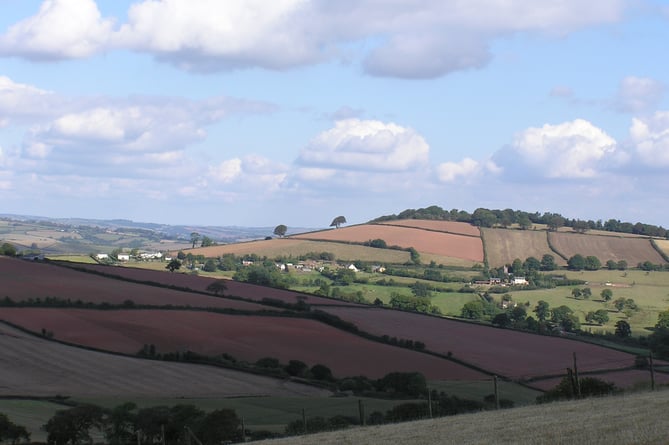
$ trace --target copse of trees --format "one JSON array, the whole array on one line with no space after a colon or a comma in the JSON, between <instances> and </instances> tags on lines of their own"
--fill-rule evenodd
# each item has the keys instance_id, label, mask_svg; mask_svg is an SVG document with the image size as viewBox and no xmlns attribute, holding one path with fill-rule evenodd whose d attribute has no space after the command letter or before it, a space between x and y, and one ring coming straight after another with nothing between
<instances>
[{"instance_id":1,"label":"copse of trees","mask_svg":"<svg viewBox=\"0 0 669 445\"><path fill-rule=\"evenodd\" d=\"M17 252L16 247L9 243L3 243L0 247L0 255L11 256L16 256Z\"/></svg>"}]
</instances>

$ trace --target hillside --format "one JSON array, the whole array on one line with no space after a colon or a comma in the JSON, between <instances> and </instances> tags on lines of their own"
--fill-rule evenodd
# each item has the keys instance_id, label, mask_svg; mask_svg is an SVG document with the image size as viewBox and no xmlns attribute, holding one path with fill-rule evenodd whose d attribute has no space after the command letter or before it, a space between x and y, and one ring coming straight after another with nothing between
<instances>
[{"instance_id":1,"label":"hillside","mask_svg":"<svg viewBox=\"0 0 669 445\"><path fill-rule=\"evenodd\" d=\"M272 445L333 445L348 444L385 445L389 444L406 445L478 444L482 445L523 444L532 445L565 444L611 445L656 445L665 444L669 433L669 426L666 420L666 409L667 390L531 406L499 411L492 411L389 425L361 427L332 432L257 442L253 443Z\"/></svg>"}]
</instances>

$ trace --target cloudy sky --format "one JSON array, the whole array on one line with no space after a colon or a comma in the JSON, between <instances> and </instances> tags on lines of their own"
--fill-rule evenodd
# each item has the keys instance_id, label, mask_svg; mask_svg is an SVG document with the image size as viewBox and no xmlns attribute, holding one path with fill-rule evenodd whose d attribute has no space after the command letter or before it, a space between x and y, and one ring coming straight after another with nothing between
<instances>
[{"instance_id":1,"label":"cloudy sky","mask_svg":"<svg viewBox=\"0 0 669 445\"><path fill-rule=\"evenodd\" d=\"M0 212L57 217L122 218L150 222L217 225L327 227L335 216L344 215L350 224L430 204L473 211L478 207L558 212L573 219L617 219L668 226L669 158L669 2L649 0L251 0L0 0Z\"/></svg>"}]
</instances>

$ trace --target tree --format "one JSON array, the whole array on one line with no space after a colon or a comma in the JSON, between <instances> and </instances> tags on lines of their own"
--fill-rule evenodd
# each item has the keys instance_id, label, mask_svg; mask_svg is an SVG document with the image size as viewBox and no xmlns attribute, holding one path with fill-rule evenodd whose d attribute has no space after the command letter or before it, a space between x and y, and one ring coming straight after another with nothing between
<instances>
[{"instance_id":1,"label":"tree","mask_svg":"<svg viewBox=\"0 0 669 445\"><path fill-rule=\"evenodd\" d=\"M8 417L4 413L0 413L0 442L8 441L15 444L23 440L27 442L30 440L30 435L24 426L17 425L10 421Z\"/></svg>"},{"instance_id":2,"label":"tree","mask_svg":"<svg viewBox=\"0 0 669 445\"><path fill-rule=\"evenodd\" d=\"M585 259L582 255L578 254L577 254L568 259L568 267L570 270L574 270L579 271L584 269L585 267Z\"/></svg>"},{"instance_id":3,"label":"tree","mask_svg":"<svg viewBox=\"0 0 669 445\"><path fill-rule=\"evenodd\" d=\"M609 321L608 311L601 309L596 311L591 311L587 313L585 318L587 323L596 323L602 325Z\"/></svg>"},{"instance_id":4,"label":"tree","mask_svg":"<svg viewBox=\"0 0 669 445\"><path fill-rule=\"evenodd\" d=\"M538 301L534 311L540 321L544 321L548 319L549 318L551 314L550 310L549 303L546 302L542 300Z\"/></svg>"},{"instance_id":5,"label":"tree","mask_svg":"<svg viewBox=\"0 0 669 445\"><path fill-rule=\"evenodd\" d=\"M215 242L211 238L207 236L203 236L201 240L201 247L207 247L215 245Z\"/></svg>"},{"instance_id":6,"label":"tree","mask_svg":"<svg viewBox=\"0 0 669 445\"><path fill-rule=\"evenodd\" d=\"M57 411L55 415L51 418L43 428L47 433L47 443L50 445L65 445L69 443L75 445L82 443L92 443L92 439L89 432L93 428L102 429L103 413L102 408L92 405L81 405L76 407L65 410Z\"/></svg>"},{"instance_id":7,"label":"tree","mask_svg":"<svg viewBox=\"0 0 669 445\"><path fill-rule=\"evenodd\" d=\"M598 270L601 268L601 263L599 259L597 257L593 256L586 256L584 262L584 268L591 271Z\"/></svg>"},{"instance_id":8,"label":"tree","mask_svg":"<svg viewBox=\"0 0 669 445\"><path fill-rule=\"evenodd\" d=\"M223 295L224 292L228 289L227 287L226 280L221 279L219 280L214 281L207 286L206 290L210 292L212 292L216 295Z\"/></svg>"},{"instance_id":9,"label":"tree","mask_svg":"<svg viewBox=\"0 0 669 445\"><path fill-rule=\"evenodd\" d=\"M542 258L541 263L541 270L544 271L552 271L556 269L555 259L554 259L553 255L548 254L544 254Z\"/></svg>"},{"instance_id":10,"label":"tree","mask_svg":"<svg viewBox=\"0 0 669 445\"><path fill-rule=\"evenodd\" d=\"M326 381L330 381L334 380L331 370L326 366L321 364L317 364L312 366L309 372L312 377L316 380Z\"/></svg>"},{"instance_id":11,"label":"tree","mask_svg":"<svg viewBox=\"0 0 669 445\"><path fill-rule=\"evenodd\" d=\"M582 295L582 290L578 288L573 288L571 293L574 299L580 299Z\"/></svg>"},{"instance_id":12,"label":"tree","mask_svg":"<svg viewBox=\"0 0 669 445\"><path fill-rule=\"evenodd\" d=\"M136 404L131 402L127 402L112 409L107 415L104 428L105 437L110 445L121 445L133 442L134 430L136 419L136 413L134 412L137 408Z\"/></svg>"},{"instance_id":13,"label":"tree","mask_svg":"<svg viewBox=\"0 0 669 445\"><path fill-rule=\"evenodd\" d=\"M274 234L280 237L286 236L285 235L287 231L287 226L282 224L277 226L276 226L273 232Z\"/></svg>"},{"instance_id":14,"label":"tree","mask_svg":"<svg viewBox=\"0 0 669 445\"><path fill-rule=\"evenodd\" d=\"M192 244L192 248L195 248L195 246L198 242L200 239L200 234L197 232L192 232L190 235L190 240Z\"/></svg>"},{"instance_id":15,"label":"tree","mask_svg":"<svg viewBox=\"0 0 669 445\"><path fill-rule=\"evenodd\" d=\"M603 300L607 302L611 300L613 295L613 293L611 289L603 289L600 294L600 295L602 299Z\"/></svg>"},{"instance_id":16,"label":"tree","mask_svg":"<svg viewBox=\"0 0 669 445\"><path fill-rule=\"evenodd\" d=\"M345 224L347 222L345 217L343 216L338 216L336 217L335 217L330 225L330 227L332 227L339 228L341 224Z\"/></svg>"},{"instance_id":17,"label":"tree","mask_svg":"<svg viewBox=\"0 0 669 445\"><path fill-rule=\"evenodd\" d=\"M198 433L198 437L204 444L215 444L236 442L242 439L241 422L235 411L231 409L219 409L209 413L200 421L197 429Z\"/></svg>"},{"instance_id":18,"label":"tree","mask_svg":"<svg viewBox=\"0 0 669 445\"><path fill-rule=\"evenodd\" d=\"M177 259L172 259L166 266L165 268L169 270L170 272L174 272L176 270L180 269L181 265L181 262Z\"/></svg>"},{"instance_id":19,"label":"tree","mask_svg":"<svg viewBox=\"0 0 669 445\"><path fill-rule=\"evenodd\" d=\"M0 255L12 256L16 256L17 252L16 248L11 244L9 243L3 243L0 247Z\"/></svg>"},{"instance_id":20,"label":"tree","mask_svg":"<svg viewBox=\"0 0 669 445\"><path fill-rule=\"evenodd\" d=\"M207 259L203 267L203 270L207 272L215 272L216 270L216 262L212 259Z\"/></svg>"},{"instance_id":21,"label":"tree","mask_svg":"<svg viewBox=\"0 0 669 445\"><path fill-rule=\"evenodd\" d=\"M297 360L289 360L288 365L284 368L287 373L291 376L296 376L303 377L308 370L308 366L304 362Z\"/></svg>"},{"instance_id":22,"label":"tree","mask_svg":"<svg viewBox=\"0 0 669 445\"><path fill-rule=\"evenodd\" d=\"M631 328L628 322L624 320L618 320L615 325L615 335L622 338L626 338L631 336Z\"/></svg>"}]
</instances>

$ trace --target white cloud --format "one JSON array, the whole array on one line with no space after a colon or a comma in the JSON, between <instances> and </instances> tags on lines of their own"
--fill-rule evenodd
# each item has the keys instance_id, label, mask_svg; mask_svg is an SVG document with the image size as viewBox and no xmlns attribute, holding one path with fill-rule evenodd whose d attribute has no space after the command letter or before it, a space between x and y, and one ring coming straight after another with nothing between
<instances>
[{"instance_id":1,"label":"white cloud","mask_svg":"<svg viewBox=\"0 0 669 445\"><path fill-rule=\"evenodd\" d=\"M227 160L222 162L216 166L210 167L209 172L209 176L219 182L228 183L234 180L240 176L242 172L242 167L241 169L242 161L238 157L233 159Z\"/></svg>"},{"instance_id":2,"label":"white cloud","mask_svg":"<svg viewBox=\"0 0 669 445\"><path fill-rule=\"evenodd\" d=\"M366 171L404 171L418 168L427 164L429 151L429 147L424 138L411 129L402 127L393 123L386 123L375 120L348 119L335 122L335 127L318 134L301 152L298 161L301 166L312 167L361 170Z\"/></svg>"},{"instance_id":3,"label":"white cloud","mask_svg":"<svg viewBox=\"0 0 669 445\"><path fill-rule=\"evenodd\" d=\"M519 177L540 177L554 179L579 178L592 178L600 175L600 169L606 168L609 163L619 162L619 154L616 150L616 141L602 130L586 120L576 118L576 120L556 125L547 124L542 127L531 127L517 135L512 145L496 153L493 158L494 162L506 172Z\"/></svg>"},{"instance_id":4,"label":"white cloud","mask_svg":"<svg viewBox=\"0 0 669 445\"><path fill-rule=\"evenodd\" d=\"M669 111L658 111L652 117L646 118L634 118L630 131L631 138L637 153L643 163L653 167L665 167L669 166Z\"/></svg>"},{"instance_id":5,"label":"white cloud","mask_svg":"<svg viewBox=\"0 0 669 445\"><path fill-rule=\"evenodd\" d=\"M45 0L37 14L14 25L0 39L1 53L37 59L85 57L103 50L126 49L152 54L183 69L202 71L214 71L253 67L280 70L336 59L345 61L361 56L365 69L371 75L414 78L437 77L457 70L481 67L492 58L488 48L493 40L520 32L562 35L584 27L619 21L626 8L626 0L563 0L547 4L533 0L427 0L383 2L371 0L329 2L317 0L198 0L145 0L130 6L127 21L114 30L112 20L102 18L93 0Z\"/></svg>"},{"instance_id":6,"label":"white cloud","mask_svg":"<svg viewBox=\"0 0 669 445\"><path fill-rule=\"evenodd\" d=\"M42 4L38 13L11 26L0 38L0 54L25 57L31 59L62 59L87 57L103 49L107 43L112 32L113 22L102 18L96 4L93 0L45 0Z\"/></svg>"},{"instance_id":7,"label":"white cloud","mask_svg":"<svg viewBox=\"0 0 669 445\"><path fill-rule=\"evenodd\" d=\"M439 180L443 182L454 182L461 178L466 181L470 177L478 174L481 168L480 163L470 158L464 158L460 163L450 162L446 162L438 165L436 169Z\"/></svg>"},{"instance_id":8,"label":"white cloud","mask_svg":"<svg viewBox=\"0 0 669 445\"><path fill-rule=\"evenodd\" d=\"M651 110L657 106L661 101L665 88L662 82L649 78L645 78L629 76L622 80L615 101L615 108L623 112L630 112L637 113Z\"/></svg>"},{"instance_id":9,"label":"white cloud","mask_svg":"<svg viewBox=\"0 0 669 445\"><path fill-rule=\"evenodd\" d=\"M7 126L11 121L50 116L62 108L64 101L53 93L30 85L15 82L7 76L0 76L0 120L4 122Z\"/></svg>"}]
</instances>

